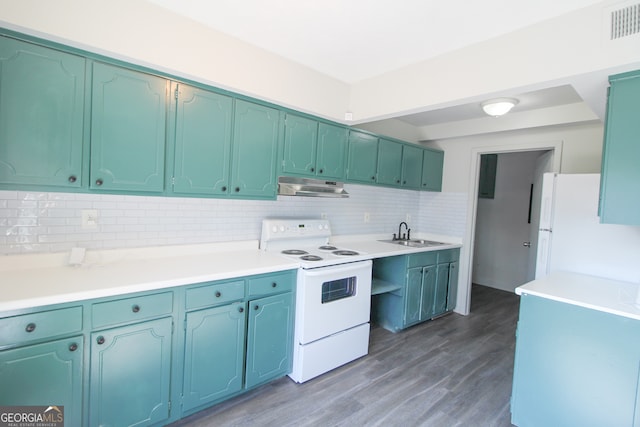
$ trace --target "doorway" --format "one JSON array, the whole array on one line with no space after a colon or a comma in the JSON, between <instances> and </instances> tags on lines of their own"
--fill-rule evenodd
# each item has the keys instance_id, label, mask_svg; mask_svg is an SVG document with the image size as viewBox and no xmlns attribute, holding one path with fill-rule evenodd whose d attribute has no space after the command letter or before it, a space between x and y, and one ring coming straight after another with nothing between
<instances>
[{"instance_id":1,"label":"doorway","mask_svg":"<svg viewBox=\"0 0 640 427\"><path fill-rule=\"evenodd\" d=\"M552 150L534 150L528 151L482 154L480 167L473 254L472 283L511 292L518 286L534 279L537 247L537 236L540 207L540 189L543 173L552 170L551 160Z\"/></svg>"},{"instance_id":2,"label":"doorway","mask_svg":"<svg viewBox=\"0 0 640 427\"><path fill-rule=\"evenodd\" d=\"M548 152L547 164L544 169L553 172L560 173L560 167L563 141L552 141L550 142L536 142L518 143L510 145L488 146L471 148L470 170L468 187L470 190L467 194L468 199L466 221L465 235L461 249L459 291L456 312L463 314L469 314L471 305L472 276L474 263L474 254L476 223L476 216L478 204L477 190L479 185L480 165L481 154L497 154L536 151L540 152L544 151ZM537 239L533 238L529 241L537 243ZM534 218L533 210L535 205L532 205L532 218ZM539 204L539 195L536 200ZM537 235L537 226L535 230Z\"/></svg>"}]
</instances>

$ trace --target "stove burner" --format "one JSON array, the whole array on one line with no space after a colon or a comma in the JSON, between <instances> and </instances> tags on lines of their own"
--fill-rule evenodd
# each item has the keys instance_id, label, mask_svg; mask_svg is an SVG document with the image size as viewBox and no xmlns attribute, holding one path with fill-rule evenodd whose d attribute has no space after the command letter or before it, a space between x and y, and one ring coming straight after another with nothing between
<instances>
[{"instance_id":1,"label":"stove burner","mask_svg":"<svg viewBox=\"0 0 640 427\"><path fill-rule=\"evenodd\" d=\"M355 251L349 250L338 250L331 252L335 255L342 256L350 256L359 255L359 253Z\"/></svg>"},{"instance_id":2,"label":"stove burner","mask_svg":"<svg viewBox=\"0 0 640 427\"><path fill-rule=\"evenodd\" d=\"M320 250L332 251L337 250L337 247L330 245L324 245L317 248Z\"/></svg>"},{"instance_id":3,"label":"stove burner","mask_svg":"<svg viewBox=\"0 0 640 427\"><path fill-rule=\"evenodd\" d=\"M315 255L304 255L299 258L305 261L321 261L322 259L322 257Z\"/></svg>"},{"instance_id":4,"label":"stove burner","mask_svg":"<svg viewBox=\"0 0 640 427\"><path fill-rule=\"evenodd\" d=\"M303 255L308 254L308 252L303 250L293 249L289 249L291 250L284 250L280 253L287 255Z\"/></svg>"}]
</instances>

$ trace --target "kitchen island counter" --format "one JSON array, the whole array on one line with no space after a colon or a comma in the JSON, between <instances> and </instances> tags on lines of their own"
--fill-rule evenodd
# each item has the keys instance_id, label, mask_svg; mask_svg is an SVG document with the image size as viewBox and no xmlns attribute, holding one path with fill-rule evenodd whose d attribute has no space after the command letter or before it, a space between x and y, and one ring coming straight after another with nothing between
<instances>
[{"instance_id":1,"label":"kitchen island counter","mask_svg":"<svg viewBox=\"0 0 640 427\"><path fill-rule=\"evenodd\" d=\"M637 300L640 289L640 284L614 280L570 272L555 272L546 277L533 281L516 288L516 294L520 295L527 294L574 305L635 319L640 321L640 304Z\"/></svg>"}]
</instances>

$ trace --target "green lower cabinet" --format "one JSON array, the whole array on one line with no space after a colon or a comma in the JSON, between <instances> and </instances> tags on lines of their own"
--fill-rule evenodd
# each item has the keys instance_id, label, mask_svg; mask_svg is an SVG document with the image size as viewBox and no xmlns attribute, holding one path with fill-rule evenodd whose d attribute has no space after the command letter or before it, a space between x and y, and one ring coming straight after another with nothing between
<instances>
[{"instance_id":1,"label":"green lower cabinet","mask_svg":"<svg viewBox=\"0 0 640 427\"><path fill-rule=\"evenodd\" d=\"M517 332L511 405L512 423L518 427L535 426L578 427L626 426L633 427L640 424L640 320L630 318L535 296L523 294L520 300L520 309Z\"/></svg>"},{"instance_id":2,"label":"green lower cabinet","mask_svg":"<svg viewBox=\"0 0 640 427\"><path fill-rule=\"evenodd\" d=\"M239 302L228 305L187 313L186 318L186 329L182 411L187 412L204 405L220 400L241 390L243 383L245 323L245 302Z\"/></svg>"},{"instance_id":3,"label":"green lower cabinet","mask_svg":"<svg viewBox=\"0 0 640 427\"><path fill-rule=\"evenodd\" d=\"M20 41L7 37L0 37L0 185L10 189L18 185L36 185L45 188L55 186L65 189L79 188L82 184L83 172L83 147L85 72L85 59L78 56Z\"/></svg>"},{"instance_id":4,"label":"green lower cabinet","mask_svg":"<svg viewBox=\"0 0 640 427\"><path fill-rule=\"evenodd\" d=\"M169 317L91 333L90 364L89 426L143 426L161 423L169 418L169 405L172 341L172 318Z\"/></svg>"},{"instance_id":5,"label":"green lower cabinet","mask_svg":"<svg viewBox=\"0 0 640 427\"><path fill-rule=\"evenodd\" d=\"M292 346L293 318L294 314L292 293L288 292L283 294L271 296L250 301L248 317L246 373L245 387L250 388L254 386L285 375L290 372L292 360Z\"/></svg>"},{"instance_id":6,"label":"green lower cabinet","mask_svg":"<svg viewBox=\"0 0 640 427\"><path fill-rule=\"evenodd\" d=\"M77 336L8 350L0 351L0 406L53 406L64 407L65 426L82 426L83 344L83 336Z\"/></svg>"},{"instance_id":7,"label":"green lower cabinet","mask_svg":"<svg viewBox=\"0 0 640 427\"><path fill-rule=\"evenodd\" d=\"M386 329L395 332L424 321L432 319L454 309L457 296L457 261L459 257L459 249L449 249L440 251L428 251L414 254L382 258L374 260L373 273L374 277L383 281L401 286L400 290L373 296L372 311L374 321Z\"/></svg>"}]
</instances>

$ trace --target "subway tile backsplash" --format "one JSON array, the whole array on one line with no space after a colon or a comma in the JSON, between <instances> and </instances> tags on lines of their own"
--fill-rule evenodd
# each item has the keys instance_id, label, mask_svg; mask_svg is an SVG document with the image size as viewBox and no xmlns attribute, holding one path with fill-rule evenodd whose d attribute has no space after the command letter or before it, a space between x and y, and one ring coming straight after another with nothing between
<instances>
[{"instance_id":1,"label":"subway tile backsplash","mask_svg":"<svg viewBox=\"0 0 640 427\"><path fill-rule=\"evenodd\" d=\"M395 233L398 224L410 215L410 226L414 232L424 232L459 237L463 237L467 201L465 193L430 193L345 184L345 188L351 194L349 199L337 199L279 196L277 201L260 201L139 196L11 191L0 191L0 254L37 253L68 251L72 247L95 249L205 243L259 239L262 219L268 217L303 217L320 218L324 213L331 222L333 235ZM88 210L97 212L97 227L87 228L82 226L82 212ZM369 213L369 222L364 221L365 213Z\"/></svg>"}]
</instances>

